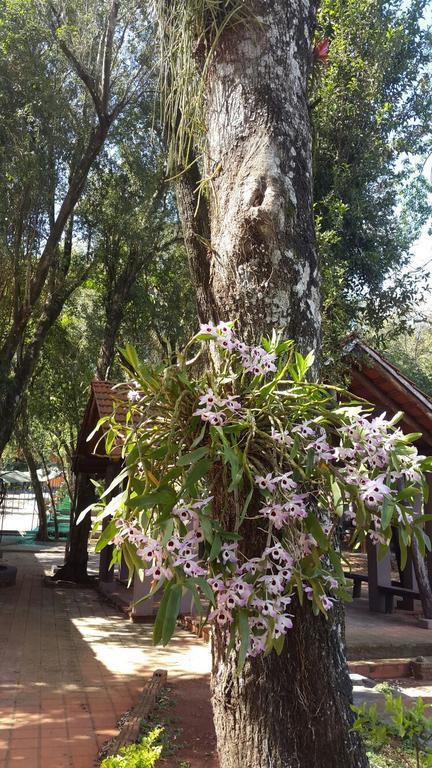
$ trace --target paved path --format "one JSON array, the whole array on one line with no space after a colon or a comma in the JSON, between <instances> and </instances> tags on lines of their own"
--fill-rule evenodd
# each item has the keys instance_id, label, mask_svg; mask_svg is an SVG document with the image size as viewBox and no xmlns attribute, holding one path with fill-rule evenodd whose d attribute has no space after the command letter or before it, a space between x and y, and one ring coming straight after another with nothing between
<instances>
[{"instance_id":1,"label":"paved path","mask_svg":"<svg viewBox=\"0 0 432 768\"><path fill-rule=\"evenodd\" d=\"M0 594L0 768L91 768L101 744L117 732L115 726L119 717L137 701L145 679L158 667L167 669L169 678L175 683L206 679L209 669L209 656L207 647L187 633L179 632L169 649L155 649L151 643L151 627L144 625L135 625L128 622L113 608L102 602L92 589L54 589L43 586L41 575L53 564L61 561L62 548L53 547L40 553L7 553L2 560L18 566L17 587L3 588Z\"/></svg>"},{"instance_id":2,"label":"paved path","mask_svg":"<svg viewBox=\"0 0 432 768\"><path fill-rule=\"evenodd\" d=\"M151 626L128 623L115 609L104 603L92 589L43 587L42 576L53 564L62 562L63 546L50 545L37 552L4 551L4 561L18 566L17 587L0 589L0 768L92 768L99 746L118 731L114 728L120 716L137 701L145 680L158 667L167 669L177 700L175 713L184 729L185 747L173 761L162 761L169 768L175 768L180 758L188 760L193 768L212 768L217 764L211 756L214 745L208 691L209 647L188 633L179 631L168 649L153 648L151 641ZM430 649L431 633L417 629L414 616L397 614L390 616L368 613L366 600L353 602L347 609L347 640L351 657L367 651L369 656L383 655L382 650L398 649L398 655L411 655L425 643ZM358 680L355 690L357 700L376 700L380 690ZM432 695L431 685L416 689L411 683L412 689L404 691L407 696L424 695L428 700ZM408 645L409 653L401 653Z\"/></svg>"}]
</instances>

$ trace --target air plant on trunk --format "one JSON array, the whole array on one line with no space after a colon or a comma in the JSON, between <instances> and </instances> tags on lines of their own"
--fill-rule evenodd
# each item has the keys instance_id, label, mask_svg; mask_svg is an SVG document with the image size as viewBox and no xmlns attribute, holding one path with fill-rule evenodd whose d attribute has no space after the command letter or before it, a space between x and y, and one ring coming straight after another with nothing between
<instances>
[{"instance_id":1,"label":"air plant on trunk","mask_svg":"<svg viewBox=\"0 0 432 768\"><path fill-rule=\"evenodd\" d=\"M398 526L403 560L414 536L423 554L429 543L422 526L427 519L421 504L412 505L426 486L423 473L432 467L431 459L420 456L412 443L419 435L405 435L397 427L398 418L372 417L367 406L339 388L307 381L314 355L300 356L291 340L282 340L278 332L251 347L237 336L231 323L207 323L189 345L211 346L218 363L200 374L181 354L178 365L158 369L141 365L130 347L123 354L135 374L128 393L129 411L125 424L114 415L104 419L107 453L121 446L125 467L105 494L109 495L117 484L124 488L97 514L95 533L106 516L113 516L101 535L96 549L114 543L114 562L124 558L132 575L152 577L152 595L161 590L162 596L154 628L154 641L166 645L172 637L184 592L189 591L197 613L224 636L224 663L234 651L239 673L249 658L281 652L295 621L293 607L309 605L316 617L320 614L330 621L335 601L348 598L335 531L345 514L353 523L352 543L358 547L368 535L384 553L390 544L392 526Z\"/></svg>"}]
</instances>

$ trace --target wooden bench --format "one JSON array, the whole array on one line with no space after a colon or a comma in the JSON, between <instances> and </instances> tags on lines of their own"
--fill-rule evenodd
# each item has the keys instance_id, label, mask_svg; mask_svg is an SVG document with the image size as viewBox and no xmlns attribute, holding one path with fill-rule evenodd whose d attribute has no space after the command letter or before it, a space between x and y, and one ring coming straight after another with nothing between
<instances>
[{"instance_id":1,"label":"wooden bench","mask_svg":"<svg viewBox=\"0 0 432 768\"><path fill-rule=\"evenodd\" d=\"M351 572L344 572L344 577L353 581L353 589L352 594L353 598L361 598L361 588L362 582L368 583L368 576L364 574L355 573Z\"/></svg>"},{"instance_id":2,"label":"wooden bench","mask_svg":"<svg viewBox=\"0 0 432 768\"><path fill-rule=\"evenodd\" d=\"M394 605L393 604L393 599L395 596L405 598L420 599L419 593L413 590L399 586L395 585L388 586L384 586L378 585L378 592L384 595L385 599L385 613L392 613Z\"/></svg>"}]
</instances>

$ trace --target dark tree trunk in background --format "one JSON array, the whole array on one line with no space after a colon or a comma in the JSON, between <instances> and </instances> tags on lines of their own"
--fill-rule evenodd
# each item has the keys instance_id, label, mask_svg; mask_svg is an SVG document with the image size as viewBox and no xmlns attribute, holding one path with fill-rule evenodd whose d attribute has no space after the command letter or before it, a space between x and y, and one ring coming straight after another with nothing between
<instances>
[{"instance_id":1,"label":"dark tree trunk in background","mask_svg":"<svg viewBox=\"0 0 432 768\"><path fill-rule=\"evenodd\" d=\"M66 301L74 290L85 278L85 273L76 281L67 286L61 285L48 296L44 303L43 311L30 341L19 358L15 358L17 350L24 340L27 327L46 283L57 253L59 244L69 217L73 214L74 208L81 196L90 169L101 149L106 138L109 127L109 123L92 131L87 148L75 173L72 177L69 188L63 201L55 223L49 235L30 286L30 295L28 303L21 308L0 351L0 457L10 439L20 410L22 401L34 371L42 346L49 331L59 316Z\"/></svg>"},{"instance_id":2,"label":"dark tree trunk in background","mask_svg":"<svg viewBox=\"0 0 432 768\"><path fill-rule=\"evenodd\" d=\"M39 522L38 527L38 532L36 538L39 541L48 541L48 536L47 517L45 501L43 493L42 486L37 473L37 465L32 451L26 439L24 438L20 438L20 446L29 469L33 490L35 494L38 511L38 518Z\"/></svg>"},{"instance_id":3,"label":"dark tree trunk in background","mask_svg":"<svg viewBox=\"0 0 432 768\"><path fill-rule=\"evenodd\" d=\"M87 514L80 524L76 526L75 521L82 511L96 500L95 489L88 474L80 473L77 478L74 504L71 513L71 525L68 543L66 548L65 563L57 570L52 578L56 581L65 580L80 583L88 581L87 567L88 561L88 540L91 527L91 514Z\"/></svg>"},{"instance_id":4,"label":"dark tree trunk in background","mask_svg":"<svg viewBox=\"0 0 432 768\"><path fill-rule=\"evenodd\" d=\"M75 525L81 511L95 501L94 487L88 475L80 473L76 479L76 485L75 502L72 507L70 521L70 531L66 548L64 564L54 573L53 580L65 580L77 582L85 582L88 578L87 570L88 556L88 543L91 527L91 517L89 513L80 524ZM131 258L125 267L119 283L122 287L117 293L115 283L111 287L110 294L112 301L108 300L105 307L106 320L97 363L97 377L102 380L107 379L114 359L116 340L136 275L138 269L135 265L135 261ZM126 281L127 269L131 270L134 266L134 274Z\"/></svg>"},{"instance_id":5,"label":"dark tree trunk in background","mask_svg":"<svg viewBox=\"0 0 432 768\"><path fill-rule=\"evenodd\" d=\"M199 223L194 215L196 199L189 205L190 171L179 181L178 198L202 319L208 310L216 320L238 319L239 332L251 341L274 328L281 328L304 351L318 348L320 333L319 276L314 243L312 193L311 134L306 96L308 70L311 58L315 3L283 0L250 0L251 22L227 28L222 32L206 80L207 130L205 174L209 177L217 163L222 169L209 191L208 232L197 232ZM212 644L213 661L212 682L214 714L221 768L363 768L369 764L358 736L350 731L353 719L350 707L352 691L345 660L343 610L336 610L330 621L314 617L309 609L295 608L295 627L287 636L282 656L274 654L248 662L241 676L235 676L235 653L227 660L224 655L227 639L221 631L214 634ZM203 253L203 238L211 243ZM227 505L222 513L229 524Z\"/></svg>"},{"instance_id":6,"label":"dark tree trunk in background","mask_svg":"<svg viewBox=\"0 0 432 768\"><path fill-rule=\"evenodd\" d=\"M423 616L428 619L432 619L432 592L427 563L424 557L421 555L417 540L413 535L411 548L412 554L412 559L421 601L423 612Z\"/></svg>"},{"instance_id":7,"label":"dark tree trunk in background","mask_svg":"<svg viewBox=\"0 0 432 768\"><path fill-rule=\"evenodd\" d=\"M29 435L29 428L26 399L24 398L20 422L15 425L15 434L18 445L22 451L29 470L33 490L35 495L38 512L38 532L36 538L39 541L48 541L48 531L46 506L41 483L37 473L37 466Z\"/></svg>"}]
</instances>

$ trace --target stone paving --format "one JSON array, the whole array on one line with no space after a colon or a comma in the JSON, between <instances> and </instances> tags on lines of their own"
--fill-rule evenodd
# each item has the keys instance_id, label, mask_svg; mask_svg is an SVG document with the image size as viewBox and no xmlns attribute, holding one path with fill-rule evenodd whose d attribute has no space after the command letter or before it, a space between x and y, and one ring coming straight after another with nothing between
<instances>
[{"instance_id":1,"label":"stone paving","mask_svg":"<svg viewBox=\"0 0 432 768\"><path fill-rule=\"evenodd\" d=\"M415 612L396 609L392 614L375 613L369 611L367 596L367 589L363 588L364 596L346 605L346 631L347 653L348 659L374 659L406 657L413 658L420 655L427 656L432 656L432 631L421 628L416 621L421 612L420 602L415 601Z\"/></svg>"},{"instance_id":2,"label":"stone paving","mask_svg":"<svg viewBox=\"0 0 432 768\"><path fill-rule=\"evenodd\" d=\"M177 694L180 716L186 708L188 717L202 721L206 715L210 725L204 741L210 749L212 739L208 692L210 657L208 646L188 633L179 630L168 649L154 648L151 642L151 626L129 623L116 609L104 602L92 588L50 588L43 585L42 575L63 560L63 546L51 545L36 551L14 552L4 547L4 562L18 566L17 585L0 589L0 768L92 768L100 746L117 732L116 724L120 716L137 701L145 680L158 668L165 668ZM390 616L369 613L366 598L347 606L347 643L350 657L410 656L430 650L432 633L419 629L414 615L398 612ZM375 701L382 707L382 692L376 684L359 678L353 680L356 702ZM423 696L429 703L432 699L432 685L405 681L401 687L406 697ZM193 752L202 757L190 761L194 768L215 764L203 761L203 741L198 740ZM194 727L190 726L188 733L196 735Z\"/></svg>"},{"instance_id":3,"label":"stone paving","mask_svg":"<svg viewBox=\"0 0 432 768\"><path fill-rule=\"evenodd\" d=\"M117 732L116 724L120 716L137 701L145 680L158 666L167 669L169 678L176 682L204 678L209 672L209 651L201 642L180 630L169 650L154 648L151 643L151 627L129 623L113 608L102 602L93 589L50 588L43 585L42 575L51 565L62 561L62 547L51 547L39 553L6 553L3 562L18 565L17 586L0 589L0 768L92 768L100 746Z\"/></svg>"}]
</instances>

